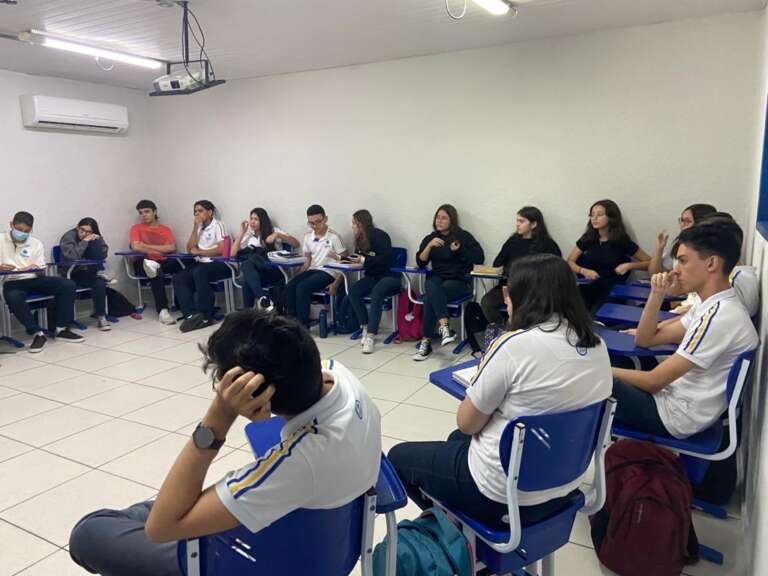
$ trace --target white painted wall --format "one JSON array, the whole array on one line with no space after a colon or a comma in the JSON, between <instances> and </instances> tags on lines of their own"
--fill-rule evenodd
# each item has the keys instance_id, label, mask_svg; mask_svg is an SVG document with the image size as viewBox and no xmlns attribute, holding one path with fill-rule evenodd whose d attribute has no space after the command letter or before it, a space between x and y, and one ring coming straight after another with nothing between
<instances>
[{"instance_id":1,"label":"white painted wall","mask_svg":"<svg viewBox=\"0 0 768 576\"><path fill-rule=\"evenodd\" d=\"M620 202L641 246L650 252L658 227L677 228L676 218L683 206L698 201L712 202L746 222L752 199L753 128L758 114L759 46L763 31L759 12L642 27L353 67L233 82L191 97L155 99L149 103L154 148L148 191L164 201L164 213L183 235L189 232L193 200L208 197L223 209L223 219L233 228L253 206L264 205L283 227L302 233L306 205L321 202L330 214L331 223L348 238L351 213L357 208L369 208L380 226L391 232L396 243L409 247L411 260L419 239L430 230L433 211L441 201L457 205L464 226L480 239L490 261L511 229L515 211L525 203L541 206L556 240L566 254L584 228L589 205L605 196Z\"/></svg>"},{"instance_id":2,"label":"white painted wall","mask_svg":"<svg viewBox=\"0 0 768 576\"><path fill-rule=\"evenodd\" d=\"M9 222L16 211L25 210L36 216L34 234L44 242L48 253L64 232L74 226L81 217L90 216L96 219L110 248L118 249L126 245L128 228L135 218L135 201L149 181L145 171L149 158L148 144L152 143L147 128L147 98L143 92L100 85L22 74L0 69L0 231L7 231ZM128 133L123 136L41 131L25 129L22 124L19 96L29 93L114 103L127 106L131 125Z\"/></svg>"}]
</instances>

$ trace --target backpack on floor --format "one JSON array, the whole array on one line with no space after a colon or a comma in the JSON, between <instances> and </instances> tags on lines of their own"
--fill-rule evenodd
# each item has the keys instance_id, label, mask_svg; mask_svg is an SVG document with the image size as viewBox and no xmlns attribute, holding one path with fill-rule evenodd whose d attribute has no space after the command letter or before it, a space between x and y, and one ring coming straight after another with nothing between
<instances>
[{"instance_id":1,"label":"backpack on floor","mask_svg":"<svg viewBox=\"0 0 768 576\"><path fill-rule=\"evenodd\" d=\"M397 306L397 319L398 341L412 341L419 340L422 336L422 324L423 304L414 304L409 298L407 290L402 290L398 297Z\"/></svg>"},{"instance_id":2,"label":"backpack on floor","mask_svg":"<svg viewBox=\"0 0 768 576\"><path fill-rule=\"evenodd\" d=\"M107 308L109 316L118 317L128 316L136 312L136 306L132 303L120 292L108 286L106 290L107 300Z\"/></svg>"},{"instance_id":3,"label":"backpack on floor","mask_svg":"<svg viewBox=\"0 0 768 576\"><path fill-rule=\"evenodd\" d=\"M396 572L397 576L470 576L474 574L474 556L468 541L461 532L447 517L443 511L438 508L433 508L426 511L416 520L403 520L397 524L397 563ZM386 562L388 541L386 538L375 547L373 558L373 576L384 576L386 572Z\"/></svg>"},{"instance_id":4,"label":"backpack on floor","mask_svg":"<svg viewBox=\"0 0 768 576\"><path fill-rule=\"evenodd\" d=\"M341 286L336 298L335 317L335 332L338 334L351 334L360 330L360 324L355 314L349 297L343 293Z\"/></svg>"},{"instance_id":5,"label":"backpack on floor","mask_svg":"<svg viewBox=\"0 0 768 576\"><path fill-rule=\"evenodd\" d=\"M621 576L680 576L684 566L698 560L698 543L693 527L691 512L692 489L683 466L672 452L651 443L630 439L618 441L609 448L605 457L607 488L605 506L590 519L592 540L601 563Z\"/></svg>"}]
</instances>

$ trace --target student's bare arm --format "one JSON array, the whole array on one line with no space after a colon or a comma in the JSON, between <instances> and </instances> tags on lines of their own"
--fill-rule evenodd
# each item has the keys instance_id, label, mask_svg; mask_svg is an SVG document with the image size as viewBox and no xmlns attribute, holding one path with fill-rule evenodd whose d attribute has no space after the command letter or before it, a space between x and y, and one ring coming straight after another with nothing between
<instances>
[{"instance_id":1,"label":"student's bare arm","mask_svg":"<svg viewBox=\"0 0 768 576\"><path fill-rule=\"evenodd\" d=\"M618 368L613 368L613 376L627 383L651 394L655 394L680 377L695 367L696 365L678 354L674 354L670 357L662 362L651 371L634 370Z\"/></svg>"}]
</instances>

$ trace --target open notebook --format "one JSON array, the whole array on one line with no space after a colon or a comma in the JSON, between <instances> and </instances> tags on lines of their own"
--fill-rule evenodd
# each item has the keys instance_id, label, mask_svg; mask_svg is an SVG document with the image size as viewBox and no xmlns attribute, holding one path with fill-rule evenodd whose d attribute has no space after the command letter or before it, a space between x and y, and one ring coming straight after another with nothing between
<instances>
[{"instance_id":1,"label":"open notebook","mask_svg":"<svg viewBox=\"0 0 768 576\"><path fill-rule=\"evenodd\" d=\"M452 374L452 379L457 382L461 384L465 387L469 386L472 378L478 370L477 364L460 370L454 371Z\"/></svg>"}]
</instances>

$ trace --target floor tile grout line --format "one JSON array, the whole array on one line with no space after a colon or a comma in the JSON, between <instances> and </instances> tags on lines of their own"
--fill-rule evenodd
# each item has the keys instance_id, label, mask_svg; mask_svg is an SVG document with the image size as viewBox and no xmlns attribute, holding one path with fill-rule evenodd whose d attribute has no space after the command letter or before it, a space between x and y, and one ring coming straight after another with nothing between
<instances>
[{"instance_id":1,"label":"floor tile grout line","mask_svg":"<svg viewBox=\"0 0 768 576\"><path fill-rule=\"evenodd\" d=\"M31 531L30 530L11 521L0 517L0 522L7 524L13 527L45 542L59 549L61 548L61 546L49 540L42 536ZM59 550L55 550L51 554L47 555L46 558L52 554L56 553ZM27 569L32 565L28 565L20 571ZM17 572L13 574L20 573Z\"/></svg>"},{"instance_id":2,"label":"floor tile grout line","mask_svg":"<svg viewBox=\"0 0 768 576\"><path fill-rule=\"evenodd\" d=\"M24 567L20 570L14 573L10 576L17 576L21 574L25 571L44 561L53 556L61 551L66 551L64 548L56 544L48 542L58 548L51 553L45 556ZM38 534L33 536L35 536L39 538Z\"/></svg>"}]
</instances>

